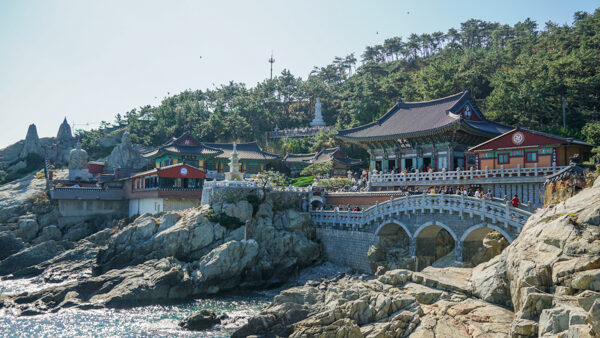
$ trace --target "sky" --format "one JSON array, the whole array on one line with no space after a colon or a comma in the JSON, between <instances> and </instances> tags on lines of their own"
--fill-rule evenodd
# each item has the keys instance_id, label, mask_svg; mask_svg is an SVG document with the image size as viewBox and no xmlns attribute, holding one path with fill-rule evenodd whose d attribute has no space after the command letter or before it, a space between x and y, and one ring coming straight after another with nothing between
<instances>
[{"instance_id":1,"label":"sky","mask_svg":"<svg viewBox=\"0 0 600 338\"><path fill-rule=\"evenodd\" d=\"M326 66L336 57L354 53L358 59L365 47L382 43L386 38L448 30L471 18L512 24L530 17L542 27L548 21L569 25L576 11L594 11L600 4L596 1L513 0L495 1L450 1L446 0L394 1L346 1L221 0L217 1L93 0L19 1L0 0L0 122L3 127L0 136L0 149L24 138L29 124L35 123L40 137L55 136L64 117L77 128L89 128L98 125L100 121L113 121L116 115L144 105L157 105L166 96L175 94L187 89L204 89L217 87L230 81L243 82L251 86L269 77L269 59L272 50L275 60L274 75L287 68L296 76L306 78L314 66Z\"/></svg>"}]
</instances>

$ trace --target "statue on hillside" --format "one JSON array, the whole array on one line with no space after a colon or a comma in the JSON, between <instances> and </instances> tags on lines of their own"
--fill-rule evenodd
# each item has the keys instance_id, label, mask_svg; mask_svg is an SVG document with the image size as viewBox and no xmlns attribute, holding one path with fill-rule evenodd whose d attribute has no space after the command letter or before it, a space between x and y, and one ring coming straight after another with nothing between
<instances>
[{"instance_id":1,"label":"statue on hillside","mask_svg":"<svg viewBox=\"0 0 600 338\"><path fill-rule=\"evenodd\" d=\"M87 169L88 161L88 156L86 151L82 149L79 143L78 143L75 149L72 149L69 154L69 161L68 166L69 170L74 170Z\"/></svg>"},{"instance_id":2,"label":"statue on hillside","mask_svg":"<svg viewBox=\"0 0 600 338\"><path fill-rule=\"evenodd\" d=\"M320 98L317 97L315 107L315 117L313 120L310 124L311 127L325 127L326 125L325 121L323 119L321 109L321 105Z\"/></svg>"},{"instance_id":3,"label":"statue on hillside","mask_svg":"<svg viewBox=\"0 0 600 338\"><path fill-rule=\"evenodd\" d=\"M129 132L124 132L121 138L121 143L115 146L107 159L105 169L110 172L116 168L124 168L137 169L141 168L145 165L147 160L142 156L136 147L132 144Z\"/></svg>"}]
</instances>

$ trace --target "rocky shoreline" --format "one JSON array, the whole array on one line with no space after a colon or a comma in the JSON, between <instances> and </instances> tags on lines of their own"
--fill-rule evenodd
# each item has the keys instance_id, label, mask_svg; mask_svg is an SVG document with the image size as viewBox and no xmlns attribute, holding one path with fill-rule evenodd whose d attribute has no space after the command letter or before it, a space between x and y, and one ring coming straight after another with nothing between
<instances>
[{"instance_id":1,"label":"rocky shoreline","mask_svg":"<svg viewBox=\"0 0 600 338\"><path fill-rule=\"evenodd\" d=\"M368 337L404 336L417 337L445 336L460 337L490 336L495 337L594 337L600 330L600 182L568 200L541 210L528 221L518 238L494 258L473 268L449 267L428 267L418 272L397 268L398 263L379 265L376 275L358 275L326 262L308 215L274 201L268 196L262 201L241 199L188 210L116 220L105 218L58 226L56 208L43 194L44 186L36 178L28 177L0 188L0 199L0 255L0 274L4 280L26 278L41 287L28 291L0 294L0 308L24 317L69 309L125 308L151 304L169 304L238 290L276 289L273 301L256 316L248 319L203 311L187 318L181 325L184 329L201 330L216 324L239 327L232 336L313 336ZM243 225L247 220L253 225L247 237Z\"/></svg>"}]
</instances>

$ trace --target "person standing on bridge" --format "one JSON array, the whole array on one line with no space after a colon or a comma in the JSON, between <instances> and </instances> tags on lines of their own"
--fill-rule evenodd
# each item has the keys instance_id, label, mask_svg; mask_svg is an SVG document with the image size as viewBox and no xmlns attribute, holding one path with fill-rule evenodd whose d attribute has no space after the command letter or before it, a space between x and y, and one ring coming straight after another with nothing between
<instances>
[{"instance_id":1,"label":"person standing on bridge","mask_svg":"<svg viewBox=\"0 0 600 338\"><path fill-rule=\"evenodd\" d=\"M512 201L510 201L513 207L518 208L520 203L520 201L517 194L515 194L513 198L510 200Z\"/></svg>"}]
</instances>

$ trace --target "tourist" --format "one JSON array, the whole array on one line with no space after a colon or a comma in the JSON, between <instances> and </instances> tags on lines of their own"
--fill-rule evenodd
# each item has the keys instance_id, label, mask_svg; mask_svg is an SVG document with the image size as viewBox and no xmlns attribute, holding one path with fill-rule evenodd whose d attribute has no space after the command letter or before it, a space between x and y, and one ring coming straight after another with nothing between
<instances>
[{"instance_id":1,"label":"tourist","mask_svg":"<svg viewBox=\"0 0 600 338\"><path fill-rule=\"evenodd\" d=\"M491 189L489 189L487 193L484 196L485 199L491 200L493 197Z\"/></svg>"},{"instance_id":2,"label":"tourist","mask_svg":"<svg viewBox=\"0 0 600 338\"><path fill-rule=\"evenodd\" d=\"M511 199L510 203L511 203L513 207L518 208L520 203L520 201L517 194L516 193L512 199Z\"/></svg>"},{"instance_id":3,"label":"tourist","mask_svg":"<svg viewBox=\"0 0 600 338\"><path fill-rule=\"evenodd\" d=\"M477 198L481 198L482 196L481 192L479 188L477 188L474 194L474 197Z\"/></svg>"}]
</instances>

